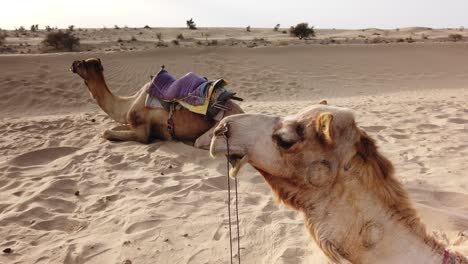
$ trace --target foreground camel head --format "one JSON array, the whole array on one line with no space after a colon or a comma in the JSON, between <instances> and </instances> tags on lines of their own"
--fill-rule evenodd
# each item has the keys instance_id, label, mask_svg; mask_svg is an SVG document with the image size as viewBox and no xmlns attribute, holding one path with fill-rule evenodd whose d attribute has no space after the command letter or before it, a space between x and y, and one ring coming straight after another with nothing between
<instances>
[{"instance_id":1,"label":"foreground camel head","mask_svg":"<svg viewBox=\"0 0 468 264\"><path fill-rule=\"evenodd\" d=\"M435 263L468 263L467 259L456 253L449 253L442 245L426 232L403 187L393 174L393 167L389 160L380 154L373 139L357 126L351 110L326 105L326 101L323 101L295 115L283 117L254 114L243 114L230 116L223 119L215 130L210 151L212 156L226 155L233 166L230 175L235 176L242 164L249 163L258 170L280 201L289 206L304 213L306 226L312 237L325 254L335 263Z\"/></svg>"},{"instance_id":2,"label":"foreground camel head","mask_svg":"<svg viewBox=\"0 0 468 264\"><path fill-rule=\"evenodd\" d=\"M77 60L73 62L70 68L70 71L77 74L81 77L86 81L92 80L95 79L102 79L103 73L103 67L99 58L88 58L90 59L82 60Z\"/></svg>"},{"instance_id":3,"label":"foreground camel head","mask_svg":"<svg viewBox=\"0 0 468 264\"><path fill-rule=\"evenodd\" d=\"M218 127L215 133L220 134L226 126L230 149L230 159L233 164L240 166L247 161L252 165L266 178L281 178L288 179L293 183L306 189L332 184L340 170L344 169L346 165L358 150L356 144L360 139L362 132L356 127L352 113L346 109L319 104L295 115L286 117L281 117L262 115L238 115L225 118ZM212 140L211 151L212 155L227 155L226 143L223 137L218 136Z\"/></svg>"}]
</instances>

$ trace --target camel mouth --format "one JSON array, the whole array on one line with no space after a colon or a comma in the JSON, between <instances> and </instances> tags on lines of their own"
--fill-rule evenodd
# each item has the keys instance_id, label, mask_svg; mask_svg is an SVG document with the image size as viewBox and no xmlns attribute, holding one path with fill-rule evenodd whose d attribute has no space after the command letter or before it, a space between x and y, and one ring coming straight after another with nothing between
<instances>
[{"instance_id":1,"label":"camel mouth","mask_svg":"<svg viewBox=\"0 0 468 264\"><path fill-rule=\"evenodd\" d=\"M79 65L83 62L81 61L77 61L79 60L75 61L74 61L70 67L69 70L73 73L77 73L77 67L79 67Z\"/></svg>"},{"instance_id":2,"label":"camel mouth","mask_svg":"<svg viewBox=\"0 0 468 264\"><path fill-rule=\"evenodd\" d=\"M229 171L229 176L234 178L237 177L238 174L240 170L248 161L247 156L243 155L235 154L231 155L226 155L226 157L228 160L231 166L230 170Z\"/></svg>"}]
</instances>

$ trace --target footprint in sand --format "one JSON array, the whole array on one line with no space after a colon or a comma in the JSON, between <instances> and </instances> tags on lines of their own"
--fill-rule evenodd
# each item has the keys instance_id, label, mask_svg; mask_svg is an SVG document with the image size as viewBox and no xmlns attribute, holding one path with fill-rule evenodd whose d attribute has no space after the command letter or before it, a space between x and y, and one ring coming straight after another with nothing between
<instances>
[{"instance_id":1,"label":"footprint in sand","mask_svg":"<svg viewBox=\"0 0 468 264\"><path fill-rule=\"evenodd\" d=\"M71 147L55 147L53 148L47 148L33 151L22 154L14 158L10 162L11 164L26 167L24 166L44 165L62 157L66 156L79 150L79 148Z\"/></svg>"}]
</instances>

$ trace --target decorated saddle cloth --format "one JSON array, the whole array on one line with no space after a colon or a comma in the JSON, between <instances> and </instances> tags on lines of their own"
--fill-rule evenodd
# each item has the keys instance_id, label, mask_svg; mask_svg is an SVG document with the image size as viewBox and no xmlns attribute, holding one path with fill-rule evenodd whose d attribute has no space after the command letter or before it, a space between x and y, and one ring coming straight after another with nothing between
<instances>
[{"instance_id":1,"label":"decorated saddle cloth","mask_svg":"<svg viewBox=\"0 0 468 264\"><path fill-rule=\"evenodd\" d=\"M145 102L145 106L153 108L156 107L161 107L161 101L170 103L175 102L179 103L184 107L193 112L205 115L208 109L211 96L215 87L216 87L220 84L227 85L225 81L221 79L216 81L210 81L191 72L179 79L176 79L168 73L165 69L161 69L161 71L152 79Z\"/></svg>"}]
</instances>

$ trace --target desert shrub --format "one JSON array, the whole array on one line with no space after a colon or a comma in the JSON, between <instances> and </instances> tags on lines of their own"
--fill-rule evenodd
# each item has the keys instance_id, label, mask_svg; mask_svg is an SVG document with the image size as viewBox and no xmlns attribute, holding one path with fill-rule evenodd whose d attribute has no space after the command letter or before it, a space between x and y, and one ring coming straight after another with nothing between
<instances>
[{"instance_id":1,"label":"desert shrub","mask_svg":"<svg viewBox=\"0 0 468 264\"><path fill-rule=\"evenodd\" d=\"M26 29L22 26L21 26L16 30L19 34L26 35Z\"/></svg>"},{"instance_id":2,"label":"desert shrub","mask_svg":"<svg viewBox=\"0 0 468 264\"><path fill-rule=\"evenodd\" d=\"M249 32L251 32L251 28L250 25L246 27L246 31Z\"/></svg>"},{"instance_id":3,"label":"desert shrub","mask_svg":"<svg viewBox=\"0 0 468 264\"><path fill-rule=\"evenodd\" d=\"M379 37L374 37L376 38L372 38L370 42L371 43L376 44L384 42L384 39L383 39Z\"/></svg>"},{"instance_id":4,"label":"desert shrub","mask_svg":"<svg viewBox=\"0 0 468 264\"><path fill-rule=\"evenodd\" d=\"M287 34L288 33L287 30L283 30L282 32L283 34Z\"/></svg>"},{"instance_id":5,"label":"desert shrub","mask_svg":"<svg viewBox=\"0 0 468 264\"><path fill-rule=\"evenodd\" d=\"M448 37L448 39L455 42L457 41L461 41L463 38L464 37L460 34L450 34Z\"/></svg>"},{"instance_id":6,"label":"desert shrub","mask_svg":"<svg viewBox=\"0 0 468 264\"><path fill-rule=\"evenodd\" d=\"M375 32L373 33L372 34L372 35L379 36L382 34Z\"/></svg>"},{"instance_id":7,"label":"desert shrub","mask_svg":"<svg viewBox=\"0 0 468 264\"><path fill-rule=\"evenodd\" d=\"M408 37L405 39L407 43L412 43L416 41L412 38L412 37Z\"/></svg>"},{"instance_id":8,"label":"desert shrub","mask_svg":"<svg viewBox=\"0 0 468 264\"><path fill-rule=\"evenodd\" d=\"M292 26L290 29L290 33L291 35L299 38L300 39L306 39L310 37L314 37L315 35L315 31L313 27L310 27L309 29L308 23L300 23L295 26L296 27Z\"/></svg>"},{"instance_id":9,"label":"desert shrub","mask_svg":"<svg viewBox=\"0 0 468 264\"><path fill-rule=\"evenodd\" d=\"M52 31L53 30L50 26L46 25L48 26L45 26L45 30L48 32Z\"/></svg>"},{"instance_id":10,"label":"desert shrub","mask_svg":"<svg viewBox=\"0 0 468 264\"><path fill-rule=\"evenodd\" d=\"M179 41L177 39L173 39L175 40L172 40L172 43L177 46L179 45Z\"/></svg>"},{"instance_id":11,"label":"desert shrub","mask_svg":"<svg viewBox=\"0 0 468 264\"><path fill-rule=\"evenodd\" d=\"M64 32L60 30L56 32L52 32L48 33L43 41L43 44L54 48L57 50L67 50L72 51L75 46L79 46L80 42L78 38L73 35L71 31Z\"/></svg>"},{"instance_id":12,"label":"desert shrub","mask_svg":"<svg viewBox=\"0 0 468 264\"><path fill-rule=\"evenodd\" d=\"M202 45L203 43L199 40L197 41L196 42L197 45Z\"/></svg>"},{"instance_id":13,"label":"desert shrub","mask_svg":"<svg viewBox=\"0 0 468 264\"><path fill-rule=\"evenodd\" d=\"M193 18L190 18L192 19L186 21L186 24L188 28L192 30L196 30L197 28L195 22L194 23Z\"/></svg>"},{"instance_id":14,"label":"desert shrub","mask_svg":"<svg viewBox=\"0 0 468 264\"><path fill-rule=\"evenodd\" d=\"M426 40L428 39L428 36L424 34L422 34L421 37L421 39Z\"/></svg>"},{"instance_id":15,"label":"desert shrub","mask_svg":"<svg viewBox=\"0 0 468 264\"><path fill-rule=\"evenodd\" d=\"M138 39L134 36L132 36L130 40L132 42L138 41L136 40Z\"/></svg>"},{"instance_id":16,"label":"desert shrub","mask_svg":"<svg viewBox=\"0 0 468 264\"><path fill-rule=\"evenodd\" d=\"M156 43L156 47L168 47L168 45L162 41Z\"/></svg>"},{"instance_id":17,"label":"desert shrub","mask_svg":"<svg viewBox=\"0 0 468 264\"><path fill-rule=\"evenodd\" d=\"M74 25L70 25L69 24L68 29L70 32L74 31Z\"/></svg>"},{"instance_id":18,"label":"desert shrub","mask_svg":"<svg viewBox=\"0 0 468 264\"><path fill-rule=\"evenodd\" d=\"M185 39L183 35L184 34L178 34L176 38L178 39L176 40L184 40Z\"/></svg>"},{"instance_id":19,"label":"desert shrub","mask_svg":"<svg viewBox=\"0 0 468 264\"><path fill-rule=\"evenodd\" d=\"M35 32L39 30L39 25L37 24L33 25L31 25L30 30L31 32Z\"/></svg>"},{"instance_id":20,"label":"desert shrub","mask_svg":"<svg viewBox=\"0 0 468 264\"><path fill-rule=\"evenodd\" d=\"M118 38L117 41L118 43L122 43L124 41L120 38Z\"/></svg>"},{"instance_id":21,"label":"desert shrub","mask_svg":"<svg viewBox=\"0 0 468 264\"><path fill-rule=\"evenodd\" d=\"M151 29L151 27L147 25L146 26L145 24L144 29Z\"/></svg>"},{"instance_id":22,"label":"desert shrub","mask_svg":"<svg viewBox=\"0 0 468 264\"><path fill-rule=\"evenodd\" d=\"M114 25L114 29L120 30L119 29L121 28L117 25Z\"/></svg>"},{"instance_id":23,"label":"desert shrub","mask_svg":"<svg viewBox=\"0 0 468 264\"><path fill-rule=\"evenodd\" d=\"M276 26L272 29L276 32L279 30L280 26L280 24L276 24Z\"/></svg>"},{"instance_id":24,"label":"desert shrub","mask_svg":"<svg viewBox=\"0 0 468 264\"><path fill-rule=\"evenodd\" d=\"M396 42L401 43L401 42L405 42L405 39L401 38L398 38L396 41Z\"/></svg>"}]
</instances>

